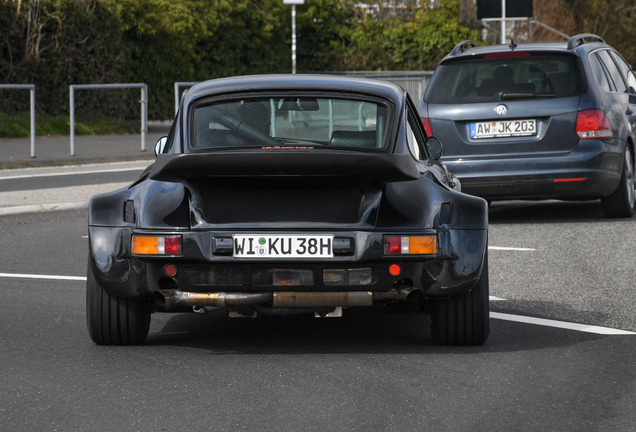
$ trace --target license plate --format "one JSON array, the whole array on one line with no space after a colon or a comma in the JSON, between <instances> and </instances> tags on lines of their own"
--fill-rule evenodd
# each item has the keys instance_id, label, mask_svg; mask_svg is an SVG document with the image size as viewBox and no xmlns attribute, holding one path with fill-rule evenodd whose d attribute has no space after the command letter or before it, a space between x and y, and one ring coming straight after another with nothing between
<instances>
[{"instance_id":1,"label":"license plate","mask_svg":"<svg viewBox=\"0 0 636 432\"><path fill-rule=\"evenodd\" d=\"M233 241L234 245L233 256L239 258L333 258L333 235L233 235Z\"/></svg>"},{"instance_id":2,"label":"license plate","mask_svg":"<svg viewBox=\"0 0 636 432\"><path fill-rule=\"evenodd\" d=\"M480 122L470 123L470 138L474 139L507 137L526 136L537 135L536 126L536 119L526 119L524 120L512 120L502 121Z\"/></svg>"}]
</instances>

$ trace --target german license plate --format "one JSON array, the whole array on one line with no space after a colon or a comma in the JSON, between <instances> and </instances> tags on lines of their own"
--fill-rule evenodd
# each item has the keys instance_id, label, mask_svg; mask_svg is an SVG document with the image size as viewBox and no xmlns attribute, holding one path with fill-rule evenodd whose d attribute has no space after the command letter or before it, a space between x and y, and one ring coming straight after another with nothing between
<instances>
[{"instance_id":1,"label":"german license plate","mask_svg":"<svg viewBox=\"0 0 636 432\"><path fill-rule=\"evenodd\" d=\"M233 241L234 245L233 256L239 258L333 258L333 235L233 235Z\"/></svg>"},{"instance_id":2,"label":"german license plate","mask_svg":"<svg viewBox=\"0 0 636 432\"><path fill-rule=\"evenodd\" d=\"M528 136L536 135L537 133L535 119L527 119L523 120L512 120L500 121L480 122L470 123L470 138L474 139L507 137Z\"/></svg>"}]
</instances>

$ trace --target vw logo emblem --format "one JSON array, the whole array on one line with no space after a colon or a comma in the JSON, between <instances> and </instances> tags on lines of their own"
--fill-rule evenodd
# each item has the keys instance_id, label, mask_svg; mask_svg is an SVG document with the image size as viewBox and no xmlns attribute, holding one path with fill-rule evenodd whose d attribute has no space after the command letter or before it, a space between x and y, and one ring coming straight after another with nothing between
<instances>
[{"instance_id":1,"label":"vw logo emblem","mask_svg":"<svg viewBox=\"0 0 636 432\"><path fill-rule=\"evenodd\" d=\"M507 108L506 106L502 104L503 105L498 105L495 109L495 111L498 115L503 116L507 114Z\"/></svg>"}]
</instances>

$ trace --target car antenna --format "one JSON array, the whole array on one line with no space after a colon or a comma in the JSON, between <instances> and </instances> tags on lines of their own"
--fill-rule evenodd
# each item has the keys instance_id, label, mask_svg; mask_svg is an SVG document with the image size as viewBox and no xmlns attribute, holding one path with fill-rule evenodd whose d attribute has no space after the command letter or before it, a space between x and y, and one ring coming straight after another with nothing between
<instances>
[{"instance_id":1,"label":"car antenna","mask_svg":"<svg viewBox=\"0 0 636 432\"><path fill-rule=\"evenodd\" d=\"M510 39L509 49L513 50L518 46L513 39Z\"/></svg>"}]
</instances>

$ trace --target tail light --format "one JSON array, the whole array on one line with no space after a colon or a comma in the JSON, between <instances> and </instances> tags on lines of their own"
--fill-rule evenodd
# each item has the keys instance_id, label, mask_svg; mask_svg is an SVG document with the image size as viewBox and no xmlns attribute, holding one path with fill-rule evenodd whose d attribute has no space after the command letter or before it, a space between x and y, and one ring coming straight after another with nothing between
<instances>
[{"instance_id":1,"label":"tail light","mask_svg":"<svg viewBox=\"0 0 636 432\"><path fill-rule=\"evenodd\" d=\"M432 129L430 121L430 119L426 118L421 118L422 123L425 129L425 130L427 137L429 137L433 136Z\"/></svg>"},{"instance_id":2,"label":"tail light","mask_svg":"<svg viewBox=\"0 0 636 432\"><path fill-rule=\"evenodd\" d=\"M136 255L181 255L181 236L147 236L133 235L132 240L132 253Z\"/></svg>"},{"instance_id":3,"label":"tail light","mask_svg":"<svg viewBox=\"0 0 636 432\"><path fill-rule=\"evenodd\" d=\"M437 236L385 236L385 255L409 255L432 254L437 254L438 250Z\"/></svg>"},{"instance_id":4,"label":"tail light","mask_svg":"<svg viewBox=\"0 0 636 432\"><path fill-rule=\"evenodd\" d=\"M576 132L580 139L606 138L610 138L614 136L611 126L604 112L597 109L589 109L591 110L580 111L578 112L576 126Z\"/></svg>"}]
</instances>

